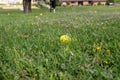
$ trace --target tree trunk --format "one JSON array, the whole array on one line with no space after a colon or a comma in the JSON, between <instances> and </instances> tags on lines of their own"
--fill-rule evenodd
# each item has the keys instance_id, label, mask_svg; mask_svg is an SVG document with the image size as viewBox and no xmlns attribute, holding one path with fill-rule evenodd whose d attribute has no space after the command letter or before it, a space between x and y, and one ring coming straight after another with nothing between
<instances>
[{"instance_id":1,"label":"tree trunk","mask_svg":"<svg viewBox=\"0 0 120 80\"><path fill-rule=\"evenodd\" d=\"M31 11L31 0L23 0L23 5L24 13L30 13Z\"/></svg>"}]
</instances>

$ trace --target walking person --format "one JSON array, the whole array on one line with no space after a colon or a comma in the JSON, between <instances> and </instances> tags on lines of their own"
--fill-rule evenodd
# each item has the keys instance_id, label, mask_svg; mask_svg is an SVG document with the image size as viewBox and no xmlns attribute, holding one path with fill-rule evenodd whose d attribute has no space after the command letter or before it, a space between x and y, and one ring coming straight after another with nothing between
<instances>
[{"instance_id":1,"label":"walking person","mask_svg":"<svg viewBox=\"0 0 120 80\"><path fill-rule=\"evenodd\" d=\"M53 9L54 13L55 13L56 4L56 0L50 0L50 11L51 13Z\"/></svg>"}]
</instances>

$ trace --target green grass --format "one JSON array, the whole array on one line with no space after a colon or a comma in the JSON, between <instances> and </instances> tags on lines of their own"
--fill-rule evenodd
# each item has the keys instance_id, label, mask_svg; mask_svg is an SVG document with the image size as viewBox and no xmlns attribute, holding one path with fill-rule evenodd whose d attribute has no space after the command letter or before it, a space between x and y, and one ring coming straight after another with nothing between
<instances>
[{"instance_id":1,"label":"green grass","mask_svg":"<svg viewBox=\"0 0 120 80\"><path fill-rule=\"evenodd\" d=\"M114 2L120 2L119 0L114 0Z\"/></svg>"},{"instance_id":2,"label":"green grass","mask_svg":"<svg viewBox=\"0 0 120 80\"><path fill-rule=\"evenodd\" d=\"M43 8L34 10L29 14L25 14L18 10L4 10L0 9L0 65L0 80L120 80L120 14L119 7L97 6L99 7L88 6L83 7L57 7L56 13L50 13L48 9ZM60 42L60 36L66 34L70 36L72 40L69 44L64 44ZM40 13L44 14L41 17ZM100 48L99 50L96 48Z\"/></svg>"}]
</instances>

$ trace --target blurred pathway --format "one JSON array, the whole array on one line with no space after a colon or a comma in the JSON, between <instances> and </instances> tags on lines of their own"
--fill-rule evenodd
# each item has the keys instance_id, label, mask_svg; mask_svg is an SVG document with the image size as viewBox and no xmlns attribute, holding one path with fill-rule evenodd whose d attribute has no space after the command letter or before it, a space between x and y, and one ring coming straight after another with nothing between
<instances>
[{"instance_id":1,"label":"blurred pathway","mask_svg":"<svg viewBox=\"0 0 120 80\"><path fill-rule=\"evenodd\" d=\"M50 5L45 3L45 1L41 1L43 0L39 1L39 3L40 5L49 9L50 9Z\"/></svg>"}]
</instances>

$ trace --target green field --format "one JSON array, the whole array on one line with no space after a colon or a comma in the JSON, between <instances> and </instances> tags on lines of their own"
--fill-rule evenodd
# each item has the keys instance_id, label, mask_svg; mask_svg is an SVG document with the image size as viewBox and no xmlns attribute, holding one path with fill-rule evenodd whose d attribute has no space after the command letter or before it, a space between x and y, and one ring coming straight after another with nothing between
<instances>
[{"instance_id":1,"label":"green field","mask_svg":"<svg viewBox=\"0 0 120 80\"><path fill-rule=\"evenodd\" d=\"M0 9L0 80L120 80L120 7L99 6L93 7L95 6L85 6L83 7L57 7L56 13L50 13L48 9L43 8L37 9L32 10L32 13L28 14L24 14L24 13L18 10L4 10ZM61 43L60 40L61 35L67 35L71 38L71 42L67 43Z\"/></svg>"}]
</instances>

